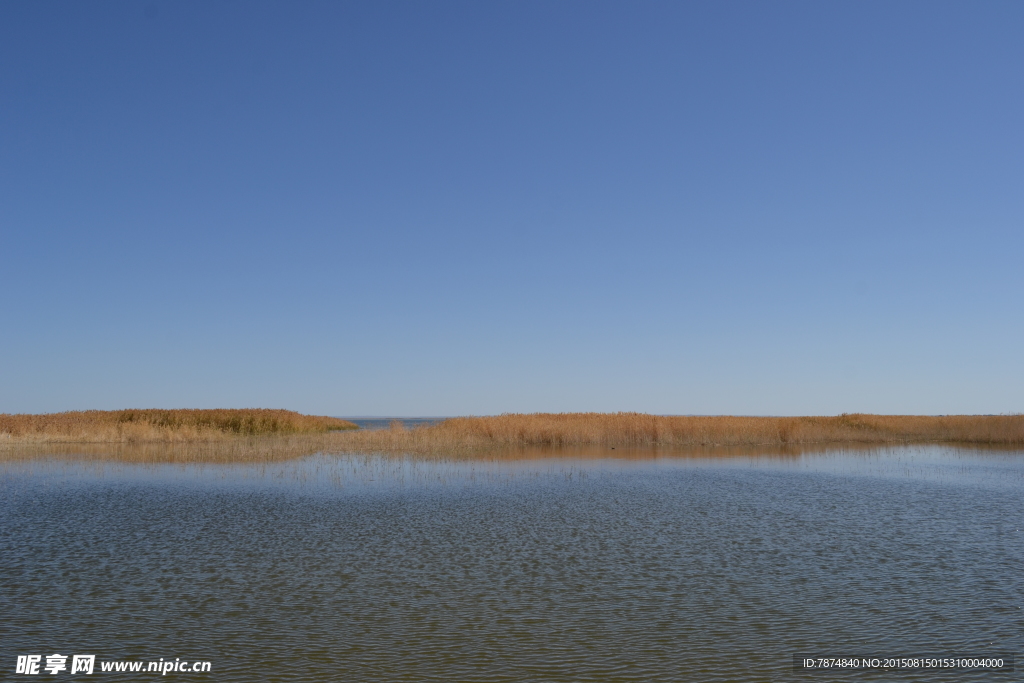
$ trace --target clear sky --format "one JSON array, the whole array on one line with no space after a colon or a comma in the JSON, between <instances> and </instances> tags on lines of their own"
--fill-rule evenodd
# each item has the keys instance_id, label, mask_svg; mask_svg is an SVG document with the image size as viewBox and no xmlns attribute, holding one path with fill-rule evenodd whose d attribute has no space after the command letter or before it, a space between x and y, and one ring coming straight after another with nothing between
<instances>
[{"instance_id":1,"label":"clear sky","mask_svg":"<svg viewBox=\"0 0 1024 683\"><path fill-rule=\"evenodd\" d=\"M0 19L0 413L136 407L278 407L331 415L438 415L581 410L698 414L1002 413L1024 409L1024 2L859 2L245 2L2 2Z\"/></svg>"}]
</instances>

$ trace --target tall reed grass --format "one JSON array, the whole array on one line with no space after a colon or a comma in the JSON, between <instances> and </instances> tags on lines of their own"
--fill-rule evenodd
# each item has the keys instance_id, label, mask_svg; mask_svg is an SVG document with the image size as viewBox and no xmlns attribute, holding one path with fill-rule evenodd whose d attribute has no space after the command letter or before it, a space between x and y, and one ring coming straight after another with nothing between
<instances>
[{"instance_id":1,"label":"tall reed grass","mask_svg":"<svg viewBox=\"0 0 1024 683\"><path fill-rule=\"evenodd\" d=\"M207 441L243 436L250 437L274 435L325 433L334 430L358 429L355 424L338 418L303 415L293 411L261 409L167 410L147 409L137 410L68 412L49 414L0 414L0 443L51 443L58 442L93 443Z\"/></svg>"},{"instance_id":2,"label":"tall reed grass","mask_svg":"<svg viewBox=\"0 0 1024 683\"><path fill-rule=\"evenodd\" d=\"M861 444L927 443L932 442L1002 445L1024 445L1024 415L986 416L898 416L851 414L829 417L806 417L660 416L638 413L563 413L559 414L506 414L498 416L452 418L434 425L407 429L397 422L388 430L362 431L333 435L330 441L344 450L395 451L416 452L503 447L519 448L540 446L553 447L600 446L609 447L703 447L788 446L843 443Z\"/></svg>"},{"instance_id":3,"label":"tall reed grass","mask_svg":"<svg viewBox=\"0 0 1024 683\"><path fill-rule=\"evenodd\" d=\"M1024 415L978 416L897 416L856 414L822 417L659 416L639 413L506 414L497 416L452 418L433 425L407 429L398 421L385 430L359 430L354 424L337 418L309 416L282 410L129 410L121 411L91 411L42 415L0 415L0 444L202 442L245 438L246 448L264 451L272 447L269 441L257 447L254 440L289 436L289 448L325 452L382 452L433 453L496 449L604 447L615 448L765 447L794 447L835 444L876 444L941 443L1024 447Z\"/></svg>"}]
</instances>

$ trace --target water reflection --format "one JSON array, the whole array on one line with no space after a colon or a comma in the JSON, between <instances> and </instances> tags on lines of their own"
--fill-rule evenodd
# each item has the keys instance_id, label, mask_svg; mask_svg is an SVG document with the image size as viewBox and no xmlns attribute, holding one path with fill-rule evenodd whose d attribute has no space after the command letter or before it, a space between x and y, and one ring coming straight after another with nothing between
<instances>
[{"instance_id":1,"label":"water reflection","mask_svg":"<svg viewBox=\"0 0 1024 683\"><path fill-rule=\"evenodd\" d=\"M799 472L849 476L894 478L1007 488L1024 485L1023 452L1000 448L981 449L931 445L888 447L852 445L823 449L795 446L764 448L743 447L679 448L540 447L483 451L475 454L357 454L324 452L302 439L255 439L250 442L183 444L76 444L21 447L0 451L0 478L67 478L85 481L95 477L191 481L197 484L236 480L314 489L374 486L378 488L420 486L441 482L452 486L544 476L585 477L628 471L652 472L684 468L701 468Z\"/></svg>"}]
</instances>

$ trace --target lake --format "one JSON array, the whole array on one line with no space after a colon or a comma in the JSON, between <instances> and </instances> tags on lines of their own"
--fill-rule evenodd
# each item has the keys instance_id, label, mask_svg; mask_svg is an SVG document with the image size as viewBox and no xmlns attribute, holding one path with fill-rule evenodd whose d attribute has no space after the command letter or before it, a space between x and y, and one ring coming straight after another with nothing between
<instances>
[{"instance_id":1,"label":"lake","mask_svg":"<svg viewBox=\"0 0 1024 683\"><path fill-rule=\"evenodd\" d=\"M582 451L525 453L476 460L400 457L320 455L242 465L60 455L0 456L0 679L35 680L14 672L18 656L66 655L69 676L73 654L93 654L99 680L136 680L141 676L100 671L102 661L210 662L210 672L170 671L172 679L232 681L645 681L1020 680L1020 674L974 670L794 671L794 655L842 656L997 655L1020 654L1024 624L1024 453L925 446L772 453Z\"/></svg>"}]
</instances>

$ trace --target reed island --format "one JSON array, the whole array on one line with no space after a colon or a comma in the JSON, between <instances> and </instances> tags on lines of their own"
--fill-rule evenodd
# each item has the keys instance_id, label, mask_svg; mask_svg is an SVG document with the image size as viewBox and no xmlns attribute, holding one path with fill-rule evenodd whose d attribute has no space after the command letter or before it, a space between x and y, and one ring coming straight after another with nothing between
<instances>
[{"instance_id":1,"label":"reed island","mask_svg":"<svg viewBox=\"0 0 1024 683\"><path fill-rule=\"evenodd\" d=\"M339 418L303 415L294 411L266 409L180 409L172 410L150 409L129 409L113 411L88 410L46 414L0 414L0 443L121 443L218 441L244 437L321 434L335 430L356 430L358 425Z\"/></svg>"}]
</instances>

